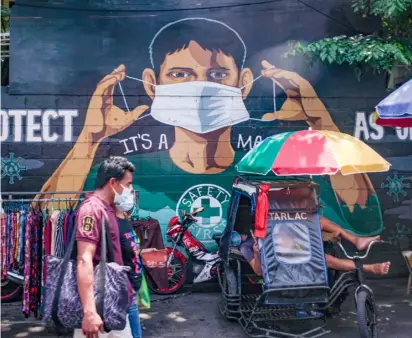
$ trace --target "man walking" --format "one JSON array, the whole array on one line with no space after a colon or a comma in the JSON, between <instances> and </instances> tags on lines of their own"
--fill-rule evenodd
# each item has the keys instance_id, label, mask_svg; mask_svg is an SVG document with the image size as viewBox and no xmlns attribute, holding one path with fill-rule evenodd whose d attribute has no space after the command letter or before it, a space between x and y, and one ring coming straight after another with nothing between
<instances>
[{"instance_id":1,"label":"man walking","mask_svg":"<svg viewBox=\"0 0 412 338\"><path fill-rule=\"evenodd\" d=\"M100 251L100 243L101 231L106 216L108 222L110 237L112 241L114 259L117 264L124 265L120 245L119 228L113 205L127 199L129 195L133 193L132 184L135 167L123 157L110 157L100 165L95 183L95 192L87 197L79 208L76 224L77 258L78 262L77 275L79 293L83 308L83 316L82 329L76 329L74 333L75 338L85 337L89 338L106 337L114 338L121 337L128 338L132 336L128 321L123 331L112 331L108 333L103 333L103 321L97 312L93 289L94 283L94 267L99 261L101 255L108 254Z\"/></svg>"}]
</instances>

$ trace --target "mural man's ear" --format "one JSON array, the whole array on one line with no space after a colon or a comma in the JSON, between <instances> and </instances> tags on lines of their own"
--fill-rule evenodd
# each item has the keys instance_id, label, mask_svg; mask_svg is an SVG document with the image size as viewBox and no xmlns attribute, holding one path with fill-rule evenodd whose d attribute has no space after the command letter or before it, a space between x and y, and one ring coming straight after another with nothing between
<instances>
[{"instance_id":1,"label":"mural man's ear","mask_svg":"<svg viewBox=\"0 0 412 338\"><path fill-rule=\"evenodd\" d=\"M244 87L242 90L242 95L243 99L247 99L246 98L250 92L253 86L253 81L254 79L252 71L248 68L244 68L241 72L239 78L239 82L238 86L241 88Z\"/></svg>"},{"instance_id":2,"label":"mural man's ear","mask_svg":"<svg viewBox=\"0 0 412 338\"><path fill-rule=\"evenodd\" d=\"M153 100L155 96L155 92L156 78L154 70L150 68L146 68L143 72L142 76L143 84L145 90L148 96ZM151 85L151 83L153 84L155 85Z\"/></svg>"}]
</instances>

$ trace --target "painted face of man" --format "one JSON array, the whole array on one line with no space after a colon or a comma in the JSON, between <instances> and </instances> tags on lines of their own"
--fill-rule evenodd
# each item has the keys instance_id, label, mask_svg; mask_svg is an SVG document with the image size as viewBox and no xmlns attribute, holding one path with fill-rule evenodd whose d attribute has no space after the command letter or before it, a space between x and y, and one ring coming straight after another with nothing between
<instances>
[{"instance_id":1,"label":"painted face of man","mask_svg":"<svg viewBox=\"0 0 412 338\"><path fill-rule=\"evenodd\" d=\"M144 86L148 95L153 99L155 95L155 87L150 85L150 83L157 84L170 84L197 81L208 81L239 88L246 86L242 91L243 100L246 98L252 88L253 74L249 68L239 69L235 61L232 56L226 54L222 51L212 51L205 49L198 43L192 40L187 47L166 55L164 61L160 66L157 76L153 69L145 69L143 73Z\"/></svg>"}]
</instances>

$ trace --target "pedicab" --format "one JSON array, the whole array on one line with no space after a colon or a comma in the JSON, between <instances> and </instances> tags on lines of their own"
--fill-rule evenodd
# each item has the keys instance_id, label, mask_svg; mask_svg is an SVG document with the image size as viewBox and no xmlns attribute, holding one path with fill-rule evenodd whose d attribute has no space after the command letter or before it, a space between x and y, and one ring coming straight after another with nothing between
<instances>
[{"instance_id":1,"label":"pedicab","mask_svg":"<svg viewBox=\"0 0 412 338\"><path fill-rule=\"evenodd\" d=\"M322 237L320 218L324 208L321 203L319 186L310 176L304 177L298 175L350 174L358 172L389 170L390 164L362 142L345 134L329 132L323 135L316 131L302 131L280 134L266 139L246 155L237 165L237 170L242 174L233 181L231 199L225 231L219 238L219 254L223 262L219 268L218 275L221 292L220 311L227 319L238 321L246 334L251 337L302 338L320 337L331 332L326 327L326 319L332 314L339 313L341 305L349 294L349 289L354 288L355 299L359 330L361 338L377 337L377 315L373 292L366 284L362 263L374 245L382 241L371 241L365 252L349 255L337 236L331 236L327 239ZM262 275L259 280L235 243L233 234L246 234L249 230L256 237ZM335 247L339 248L345 257L354 261L356 270L344 272L334 271L326 267L325 252L336 255ZM343 157L342 146L351 142L351 160ZM312 151L323 152L321 157ZM301 167L302 162L306 164L306 168Z\"/></svg>"}]
</instances>

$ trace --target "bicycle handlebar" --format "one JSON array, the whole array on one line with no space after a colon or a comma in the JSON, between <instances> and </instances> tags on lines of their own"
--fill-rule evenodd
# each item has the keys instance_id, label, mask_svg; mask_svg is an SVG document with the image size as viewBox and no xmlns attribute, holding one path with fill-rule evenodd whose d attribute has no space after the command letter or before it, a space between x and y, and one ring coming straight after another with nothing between
<instances>
[{"instance_id":1,"label":"bicycle handlebar","mask_svg":"<svg viewBox=\"0 0 412 338\"><path fill-rule=\"evenodd\" d=\"M342 244L339 242L337 242L338 245L344 254L348 259L355 260L362 260L366 258L367 258L371 249L374 244L379 243L384 244L382 243L387 243L389 242L378 240L380 241L374 241L370 242L364 255L358 255L358 253L357 252L354 256L350 256L344 248Z\"/></svg>"}]
</instances>

